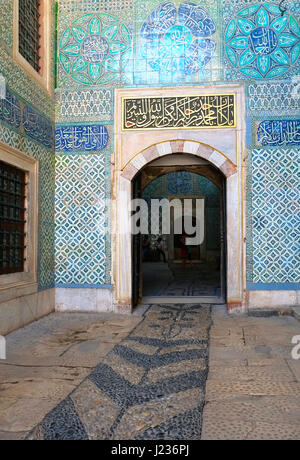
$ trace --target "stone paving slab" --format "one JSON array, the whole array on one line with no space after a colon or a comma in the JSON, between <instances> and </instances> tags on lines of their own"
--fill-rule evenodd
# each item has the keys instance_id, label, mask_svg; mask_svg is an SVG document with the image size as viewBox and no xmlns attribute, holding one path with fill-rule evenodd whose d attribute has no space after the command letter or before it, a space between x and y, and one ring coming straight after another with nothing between
<instances>
[{"instance_id":1,"label":"stone paving slab","mask_svg":"<svg viewBox=\"0 0 300 460\"><path fill-rule=\"evenodd\" d=\"M296 383L268 380L255 380L251 382L237 381L218 381L208 380L206 390L206 397L208 401L217 399L221 399L228 394L237 395L242 395L261 396L270 395L277 396L284 395L288 396L291 395L300 396L300 383Z\"/></svg>"},{"instance_id":2,"label":"stone paving slab","mask_svg":"<svg viewBox=\"0 0 300 460\"><path fill-rule=\"evenodd\" d=\"M210 338L210 350L209 371L206 389L206 402L203 414L203 421L202 440L208 440L215 439L219 440L300 439L300 360L293 360L291 356L292 346L292 336L300 334L299 323L293 317L281 316L265 318L255 317L229 316L217 309L214 309Z\"/></svg>"},{"instance_id":3,"label":"stone paving slab","mask_svg":"<svg viewBox=\"0 0 300 460\"><path fill-rule=\"evenodd\" d=\"M279 368L276 366L244 366L230 367L232 366L218 368L210 371L210 379L214 381L218 380L223 382L232 381L243 381L247 382L260 381L273 382L279 380L282 382L294 382L295 378L293 374L290 370L287 364L283 363L283 366Z\"/></svg>"},{"instance_id":4,"label":"stone paving slab","mask_svg":"<svg viewBox=\"0 0 300 460\"><path fill-rule=\"evenodd\" d=\"M272 397L274 396L258 397L243 396L231 401L218 401L206 402L205 411L206 409L206 415L210 415L211 417L218 416L232 420L239 418L246 421L250 421L254 422L259 420L268 423L296 424L299 428L300 418L300 397L288 396Z\"/></svg>"},{"instance_id":5,"label":"stone paving slab","mask_svg":"<svg viewBox=\"0 0 300 460\"><path fill-rule=\"evenodd\" d=\"M107 354L120 341L141 321L141 317L134 317L104 313L97 314L65 313L57 313L48 316L21 329L10 334L6 337L7 343L7 361L0 361L0 439L18 439L23 437L51 410L83 381L92 370Z\"/></svg>"}]
</instances>

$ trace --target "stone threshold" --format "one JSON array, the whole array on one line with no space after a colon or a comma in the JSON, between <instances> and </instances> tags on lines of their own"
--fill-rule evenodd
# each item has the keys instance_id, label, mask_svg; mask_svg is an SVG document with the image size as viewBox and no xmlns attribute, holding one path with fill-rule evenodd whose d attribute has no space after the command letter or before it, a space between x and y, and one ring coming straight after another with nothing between
<instances>
[{"instance_id":1,"label":"stone threshold","mask_svg":"<svg viewBox=\"0 0 300 460\"><path fill-rule=\"evenodd\" d=\"M200 296L202 297L190 296L165 296L167 297L161 296L145 296L142 300L142 305L149 304L147 305L154 304L205 304L224 305L225 303L223 298L219 297L208 297Z\"/></svg>"}]
</instances>

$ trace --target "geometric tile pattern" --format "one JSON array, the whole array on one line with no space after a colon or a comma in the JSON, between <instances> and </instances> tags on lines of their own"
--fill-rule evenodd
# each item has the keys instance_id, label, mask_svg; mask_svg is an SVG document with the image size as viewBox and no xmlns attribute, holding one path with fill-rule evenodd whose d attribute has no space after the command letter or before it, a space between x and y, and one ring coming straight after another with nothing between
<instances>
[{"instance_id":1,"label":"geometric tile pattern","mask_svg":"<svg viewBox=\"0 0 300 460\"><path fill-rule=\"evenodd\" d=\"M13 38L11 33L13 26L13 7L12 2L8 2L4 0L1 0L0 5L1 5L0 26L0 41L1 41L5 42L10 48L12 45L12 38Z\"/></svg>"},{"instance_id":2,"label":"geometric tile pattern","mask_svg":"<svg viewBox=\"0 0 300 460\"><path fill-rule=\"evenodd\" d=\"M299 199L300 193L300 153L298 148L270 148L266 149L253 149L252 154L252 182L251 187L252 215L248 217L251 219L253 252L253 283L295 283L300 282L300 249L299 245L300 213Z\"/></svg>"},{"instance_id":3,"label":"geometric tile pattern","mask_svg":"<svg viewBox=\"0 0 300 460\"><path fill-rule=\"evenodd\" d=\"M106 274L109 269L109 262L106 258L106 251L109 207L105 201L106 197L106 185L107 179L106 175L105 154L97 152L91 156L78 154L71 156L57 153L56 158L56 214L55 218L56 228L56 284L72 286L100 286L106 283Z\"/></svg>"},{"instance_id":4,"label":"geometric tile pattern","mask_svg":"<svg viewBox=\"0 0 300 460\"><path fill-rule=\"evenodd\" d=\"M84 12L97 11L121 11L124 9L133 9L134 0L65 0L60 3L60 9L62 13L70 13L80 11Z\"/></svg>"},{"instance_id":5,"label":"geometric tile pattern","mask_svg":"<svg viewBox=\"0 0 300 460\"><path fill-rule=\"evenodd\" d=\"M55 157L52 153L45 155L41 161L41 156L39 155L40 160L39 167L39 198L39 266L38 271L39 289L46 289L54 286L55 280Z\"/></svg>"},{"instance_id":6,"label":"geometric tile pattern","mask_svg":"<svg viewBox=\"0 0 300 460\"><path fill-rule=\"evenodd\" d=\"M298 115L300 111L300 99L297 95L297 85L298 87L300 82L283 80L285 81L280 81L264 83L251 82L247 88L247 110L249 114L258 115L274 115L278 116L278 114L285 115Z\"/></svg>"},{"instance_id":7,"label":"geometric tile pattern","mask_svg":"<svg viewBox=\"0 0 300 460\"><path fill-rule=\"evenodd\" d=\"M61 123L65 122L67 123L81 121L85 122L94 121L111 121L113 118L113 92L109 89L98 88L96 89L87 89L78 91L74 90L56 91L56 122Z\"/></svg>"},{"instance_id":8,"label":"geometric tile pattern","mask_svg":"<svg viewBox=\"0 0 300 460\"><path fill-rule=\"evenodd\" d=\"M164 305L152 306L146 313L143 320L129 336L112 350L81 385L50 412L36 428L28 435L27 439L68 440L80 439L91 440L182 440L196 440L201 438L202 424L202 415L205 399L205 390L208 371L208 343L211 320L211 312L208 306L196 305Z\"/></svg>"}]
</instances>

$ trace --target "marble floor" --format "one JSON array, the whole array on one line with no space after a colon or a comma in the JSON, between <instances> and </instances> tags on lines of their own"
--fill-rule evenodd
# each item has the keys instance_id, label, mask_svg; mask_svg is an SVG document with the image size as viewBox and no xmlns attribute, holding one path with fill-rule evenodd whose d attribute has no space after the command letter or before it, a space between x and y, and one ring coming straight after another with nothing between
<instances>
[{"instance_id":1,"label":"marble floor","mask_svg":"<svg viewBox=\"0 0 300 460\"><path fill-rule=\"evenodd\" d=\"M182 305L156 305L140 307L133 316L120 316L109 314L53 314L7 336L8 360L0 363L0 439L89 439L134 440L253 439L300 439L300 361L292 358L292 337L300 334L300 322L290 316L230 316L224 306Z\"/></svg>"},{"instance_id":2,"label":"marble floor","mask_svg":"<svg viewBox=\"0 0 300 460\"><path fill-rule=\"evenodd\" d=\"M143 264L143 296L180 297L184 296L207 297L220 297L221 293L220 280L220 273L216 268L204 263L193 263L192 267L188 261L184 270L181 263L145 262Z\"/></svg>"}]
</instances>

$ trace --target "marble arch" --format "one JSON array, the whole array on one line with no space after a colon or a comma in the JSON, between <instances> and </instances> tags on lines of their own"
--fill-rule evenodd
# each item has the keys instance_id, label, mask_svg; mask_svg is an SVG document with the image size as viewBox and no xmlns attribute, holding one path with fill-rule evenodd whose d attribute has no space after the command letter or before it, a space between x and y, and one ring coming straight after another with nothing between
<instances>
[{"instance_id":1,"label":"marble arch","mask_svg":"<svg viewBox=\"0 0 300 460\"><path fill-rule=\"evenodd\" d=\"M245 150L244 141L245 132L244 121L243 88L237 84L221 89L226 93L234 90L237 97L237 122L235 128L225 129L207 129L191 130L187 129L169 130L156 130L136 132L122 131L122 97L130 95L135 97L153 94L158 94L152 89L116 90L115 139L115 152L112 164L112 195L113 199L112 220L112 276L115 289L114 294L114 310L120 312L130 312L132 308L131 294L132 284L131 231L129 215L132 192L132 181L143 168L157 158L179 153L190 154L206 160L217 168L226 177L227 227L227 304L229 312L242 312L245 308L245 288L246 284L245 273L245 195L244 176L245 160L242 155ZM207 88L189 88L189 94L199 94L212 93ZM163 88L163 95L176 92L180 93L179 88Z\"/></svg>"}]
</instances>

